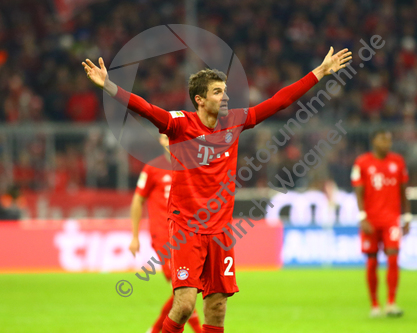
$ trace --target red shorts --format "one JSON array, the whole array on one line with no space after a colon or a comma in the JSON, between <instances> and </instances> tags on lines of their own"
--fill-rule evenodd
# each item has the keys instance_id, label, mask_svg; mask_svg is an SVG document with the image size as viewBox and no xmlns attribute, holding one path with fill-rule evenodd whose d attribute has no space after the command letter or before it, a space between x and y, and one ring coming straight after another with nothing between
<instances>
[{"instance_id":1,"label":"red shorts","mask_svg":"<svg viewBox=\"0 0 417 333\"><path fill-rule=\"evenodd\" d=\"M401 228L397 225L390 225L392 226L376 227L374 226L375 231L371 234L366 234L361 231L361 247L363 253L377 253L379 249L380 244L383 243L384 249L391 248L399 250L401 235Z\"/></svg>"},{"instance_id":2,"label":"red shorts","mask_svg":"<svg viewBox=\"0 0 417 333\"><path fill-rule=\"evenodd\" d=\"M203 294L203 298L214 293L224 293L230 296L239 291L238 287L236 283L234 257L234 247L226 251L214 241L214 237L221 241L227 248L234 242L224 233L216 234L194 234L190 237L190 231L182 228L174 220L169 220L170 224L170 240L173 235L182 241L183 237L179 231L182 231L186 238L186 242L181 244L179 249L171 249L171 272L173 289L181 287L193 287ZM171 244L176 245L175 241L171 240Z\"/></svg>"},{"instance_id":3,"label":"red shorts","mask_svg":"<svg viewBox=\"0 0 417 333\"><path fill-rule=\"evenodd\" d=\"M167 251L162 247L166 244L167 240L165 239L159 239L152 237L152 246L156 253L157 253L158 257L161 262L163 258L158 254L158 250L163 254L167 254ZM164 265L160 265L162 266L162 270L167 281L171 281L171 276L170 259L165 259Z\"/></svg>"}]
</instances>

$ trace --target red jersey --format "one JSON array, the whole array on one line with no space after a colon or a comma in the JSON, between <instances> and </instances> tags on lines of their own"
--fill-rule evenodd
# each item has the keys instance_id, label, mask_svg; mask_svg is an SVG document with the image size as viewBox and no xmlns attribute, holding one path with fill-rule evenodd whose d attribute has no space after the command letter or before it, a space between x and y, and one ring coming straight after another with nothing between
<instances>
[{"instance_id":1,"label":"red jersey","mask_svg":"<svg viewBox=\"0 0 417 333\"><path fill-rule=\"evenodd\" d=\"M369 222L376 226L383 226L397 224L401 213L401 185L408 182L408 172L404 160L400 155L393 153L388 153L384 159L378 159L373 153L369 152L359 156L356 160L353 167L351 175L352 186L364 186L364 208L367 214L367 218Z\"/></svg>"},{"instance_id":2,"label":"red jersey","mask_svg":"<svg viewBox=\"0 0 417 333\"><path fill-rule=\"evenodd\" d=\"M195 112L173 111L167 128L164 132L169 137L171 154L176 158L172 158L173 184L169 200L169 218L177 222L185 229L200 233L207 234L221 233L226 224L232 221L234 202L235 183L229 179L228 170L233 176L236 172L238 149L238 139L241 132L256 125L256 118L253 108L229 110L228 116L219 119L217 126L213 129L206 127ZM229 191L225 189L221 191L221 183L226 184Z\"/></svg>"},{"instance_id":3,"label":"red jersey","mask_svg":"<svg viewBox=\"0 0 417 333\"><path fill-rule=\"evenodd\" d=\"M272 115L288 106L303 95L318 82L317 77L311 72L302 79L280 90L271 98L251 108L229 110L227 116L219 117L216 127L212 129L204 125L195 112L177 111L169 112L149 103L139 96L127 92L119 87L115 99L120 102L131 110L148 119L163 133L167 134L170 144L173 179L168 208L168 216L182 227L195 233L210 234L222 233L224 228L232 219L235 183L229 179L234 176L236 172L238 145L238 138L242 131L253 127Z\"/></svg>"},{"instance_id":4,"label":"red jersey","mask_svg":"<svg viewBox=\"0 0 417 333\"><path fill-rule=\"evenodd\" d=\"M167 159L165 155L162 155L149 162L143 169L139 177L135 193L147 199L147 203L149 219L150 232L153 238L161 239L161 242L168 241L168 232L167 207L168 199L172 181L171 164Z\"/></svg>"}]
</instances>

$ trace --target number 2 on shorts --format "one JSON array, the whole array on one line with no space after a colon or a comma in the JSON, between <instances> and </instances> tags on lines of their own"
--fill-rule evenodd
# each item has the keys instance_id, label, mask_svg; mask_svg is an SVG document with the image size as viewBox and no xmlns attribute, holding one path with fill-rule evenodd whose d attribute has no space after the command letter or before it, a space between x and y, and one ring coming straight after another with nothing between
<instances>
[{"instance_id":1,"label":"number 2 on shorts","mask_svg":"<svg viewBox=\"0 0 417 333\"><path fill-rule=\"evenodd\" d=\"M230 270L233 264L233 259L230 255L229 257L226 257L224 261L225 264L229 263L225 270L224 275L227 276L232 276L235 274L232 272L230 272Z\"/></svg>"}]
</instances>

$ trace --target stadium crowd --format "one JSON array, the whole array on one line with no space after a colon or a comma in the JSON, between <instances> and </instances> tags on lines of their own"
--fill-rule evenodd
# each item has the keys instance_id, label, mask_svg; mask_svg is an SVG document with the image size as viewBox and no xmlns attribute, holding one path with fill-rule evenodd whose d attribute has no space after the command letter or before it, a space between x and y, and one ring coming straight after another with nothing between
<instances>
[{"instance_id":1,"label":"stadium crowd","mask_svg":"<svg viewBox=\"0 0 417 333\"><path fill-rule=\"evenodd\" d=\"M347 47L356 55L362 46L359 40L369 41L374 34L381 35L386 43L361 70L356 59L352 64L358 72L337 95L325 104L311 124L320 129L297 135L279 153L264 170L247 182L246 186L264 186L277 169L295 164L327 130L335 122L342 118L348 128L361 128L385 122L402 130L394 130L395 148L406 156L410 169L417 169L416 153L413 149L416 141L417 67L416 27L417 1L393 0L348 0L344 1L318 0L314 1L304 0L213 0L209 1L197 1L197 18L198 26L211 32L223 39L236 53L246 72L250 88L250 103L254 105L273 95L279 89L296 81L318 64L332 45L337 50ZM186 23L184 5L164 0L137 0L99 1L80 8L69 21L60 21L52 1L16 0L0 3L0 120L3 126L18 126L50 122L70 124L96 124L105 122L101 92L89 83L80 64L86 57L95 60L101 55L108 65L123 45L140 32L157 25ZM12 171L14 183L23 189L46 189L58 191L87 186L116 188L117 184L116 173L122 163L114 145L108 147L105 132L89 131L77 140L60 135L54 137L55 152L51 157L45 153L46 138L40 135L15 143L12 154ZM140 66L133 91L152 103L168 110L184 109L188 98L184 66L186 59L183 52L177 52ZM349 174L354 158L368 148L366 131L351 132L326 157L324 165L307 179L333 178L339 186L350 189ZM256 152L275 130L254 131L241 148L239 163L244 163L243 158ZM270 118L267 125L285 122L298 108L294 105ZM133 187L142 164L129 157L129 188ZM4 154L7 136L0 136L0 146ZM316 93L314 89L301 100L308 100ZM417 185L417 177L414 172L411 176L411 184ZM301 179L296 186L304 186L307 181ZM7 169L6 163L0 163L0 169Z\"/></svg>"}]
</instances>

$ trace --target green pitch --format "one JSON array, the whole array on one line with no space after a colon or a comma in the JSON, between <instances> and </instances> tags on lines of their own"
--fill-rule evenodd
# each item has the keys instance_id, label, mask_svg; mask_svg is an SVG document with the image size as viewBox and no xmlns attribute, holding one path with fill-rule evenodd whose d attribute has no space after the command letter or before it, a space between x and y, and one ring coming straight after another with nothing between
<instances>
[{"instance_id":1,"label":"green pitch","mask_svg":"<svg viewBox=\"0 0 417 333\"><path fill-rule=\"evenodd\" d=\"M402 271L398 303L405 311L405 317L397 319L386 318L368 319L369 306L364 281L364 272L360 269L286 269L279 271L249 272L237 272L237 280L241 291L229 299L226 320L226 332L245 332L263 333L268 332L345 333L390 333L395 332L408 333L417 332L417 272ZM148 282L139 281L132 273L114 274L63 274L0 274L0 332L69 332L113 332L146 332L159 313L160 307L170 294L170 290L160 273ZM117 294L115 288L116 283L124 278L133 284L133 294L125 299ZM385 272L380 272L381 300L385 302ZM196 309L202 314L202 303L200 295ZM185 332L192 332L187 326Z\"/></svg>"}]
</instances>

